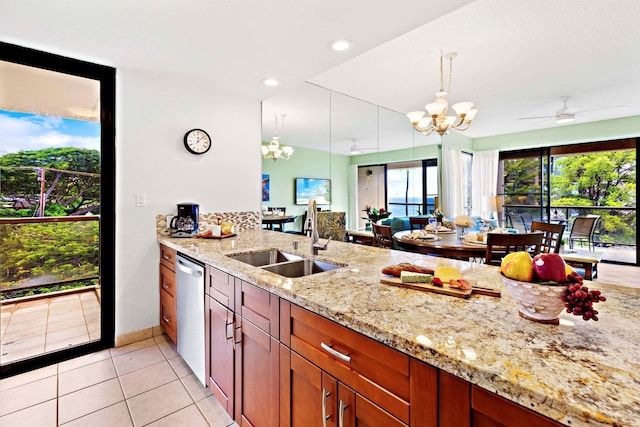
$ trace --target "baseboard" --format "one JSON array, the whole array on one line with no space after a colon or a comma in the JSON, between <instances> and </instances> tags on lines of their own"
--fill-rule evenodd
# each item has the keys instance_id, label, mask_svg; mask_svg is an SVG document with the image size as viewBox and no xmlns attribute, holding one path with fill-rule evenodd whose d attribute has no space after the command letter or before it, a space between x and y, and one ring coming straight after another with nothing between
<instances>
[{"instance_id":1,"label":"baseboard","mask_svg":"<svg viewBox=\"0 0 640 427\"><path fill-rule=\"evenodd\" d=\"M120 347L150 338L164 334L161 325L157 325L152 327L137 331L117 336L115 340L115 347Z\"/></svg>"}]
</instances>

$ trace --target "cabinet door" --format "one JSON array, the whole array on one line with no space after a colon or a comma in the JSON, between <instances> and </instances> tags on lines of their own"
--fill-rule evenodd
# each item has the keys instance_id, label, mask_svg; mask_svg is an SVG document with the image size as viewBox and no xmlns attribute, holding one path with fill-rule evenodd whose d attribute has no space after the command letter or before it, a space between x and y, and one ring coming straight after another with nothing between
<instances>
[{"instance_id":1,"label":"cabinet door","mask_svg":"<svg viewBox=\"0 0 640 427\"><path fill-rule=\"evenodd\" d=\"M160 290L160 324L167 335L173 342L177 344L177 316L174 297L164 290Z\"/></svg>"},{"instance_id":2,"label":"cabinet door","mask_svg":"<svg viewBox=\"0 0 640 427\"><path fill-rule=\"evenodd\" d=\"M471 388L472 425L479 427L506 427L525 426L548 427L559 427L561 424L508 400L474 385Z\"/></svg>"},{"instance_id":3,"label":"cabinet door","mask_svg":"<svg viewBox=\"0 0 640 427\"><path fill-rule=\"evenodd\" d=\"M212 298L206 296L207 305L206 329L205 333L206 349L206 375L208 386L229 415L233 417L234 409L234 336L235 330L234 313Z\"/></svg>"},{"instance_id":4,"label":"cabinet door","mask_svg":"<svg viewBox=\"0 0 640 427\"><path fill-rule=\"evenodd\" d=\"M278 341L271 337L265 332L244 318L238 317L240 323L238 333L239 339L236 349L236 399L235 419L238 424L256 427L267 426L278 427L279 411L279 348Z\"/></svg>"}]
</instances>

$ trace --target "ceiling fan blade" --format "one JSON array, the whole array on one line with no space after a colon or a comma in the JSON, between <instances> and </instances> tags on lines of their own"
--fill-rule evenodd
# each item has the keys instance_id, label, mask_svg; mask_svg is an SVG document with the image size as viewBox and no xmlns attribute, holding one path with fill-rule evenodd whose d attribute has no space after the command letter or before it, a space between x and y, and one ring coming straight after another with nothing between
<instances>
[{"instance_id":1,"label":"ceiling fan blade","mask_svg":"<svg viewBox=\"0 0 640 427\"><path fill-rule=\"evenodd\" d=\"M537 119L543 119L554 118L557 116L555 115L551 115L553 116L548 116L530 117L526 117L518 118L518 120L522 120Z\"/></svg>"},{"instance_id":2,"label":"ceiling fan blade","mask_svg":"<svg viewBox=\"0 0 640 427\"><path fill-rule=\"evenodd\" d=\"M599 111L603 110L619 108L624 108L628 106L621 105L619 106L615 106L598 108L585 110L576 111L574 114L576 114L588 112Z\"/></svg>"}]
</instances>

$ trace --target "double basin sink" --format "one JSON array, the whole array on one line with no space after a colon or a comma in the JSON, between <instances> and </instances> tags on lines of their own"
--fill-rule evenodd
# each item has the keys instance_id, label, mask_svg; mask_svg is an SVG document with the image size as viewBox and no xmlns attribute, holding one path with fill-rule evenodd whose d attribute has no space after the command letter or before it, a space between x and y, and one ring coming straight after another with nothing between
<instances>
[{"instance_id":1,"label":"double basin sink","mask_svg":"<svg viewBox=\"0 0 640 427\"><path fill-rule=\"evenodd\" d=\"M275 249L269 249L267 250L227 255L228 257L274 273L283 276L292 278L301 277L341 268L344 266L310 258L305 258L297 255L291 254Z\"/></svg>"}]
</instances>

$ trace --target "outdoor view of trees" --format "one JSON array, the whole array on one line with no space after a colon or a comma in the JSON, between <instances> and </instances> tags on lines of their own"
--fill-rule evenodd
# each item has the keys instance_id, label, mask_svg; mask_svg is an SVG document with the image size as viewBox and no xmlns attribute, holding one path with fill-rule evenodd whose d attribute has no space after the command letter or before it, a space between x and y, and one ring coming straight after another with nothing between
<instances>
[{"instance_id":1,"label":"outdoor view of trees","mask_svg":"<svg viewBox=\"0 0 640 427\"><path fill-rule=\"evenodd\" d=\"M597 241L621 244L635 244L636 234L636 211L623 209L629 206L636 207L636 150L626 151L604 152L556 157L552 158L553 164L550 193L552 207L610 207L610 209L587 210L572 209L601 216L596 233ZM540 160L533 157L504 161L505 205L540 205L541 193L541 184L539 180Z\"/></svg>"},{"instance_id":2,"label":"outdoor view of trees","mask_svg":"<svg viewBox=\"0 0 640 427\"><path fill-rule=\"evenodd\" d=\"M75 222L47 222L25 223L6 221L0 225L0 253L3 261L0 279L4 298L20 296L97 283L99 264L99 220ZM0 209L0 218L21 218L38 216L59 217L99 214L100 210L99 176L100 156L97 150L65 147L8 153L0 157L0 195L2 202ZM81 282L65 283L72 279L89 279ZM43 200L45 208L42 216L40 208ZM44 285L42 289L35 289L35 285ZM7 290L21 289L8 294Z\"/></svg>"}]
</instances>

